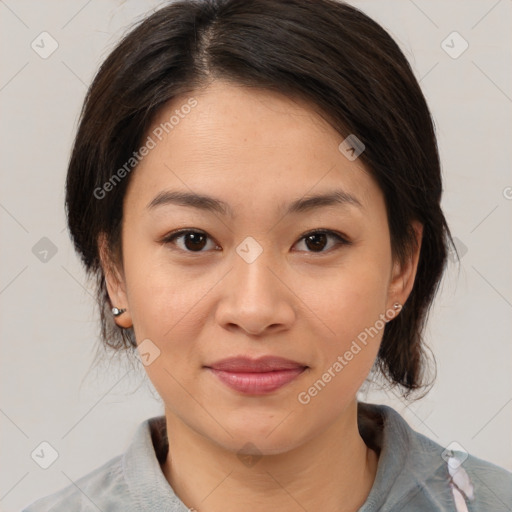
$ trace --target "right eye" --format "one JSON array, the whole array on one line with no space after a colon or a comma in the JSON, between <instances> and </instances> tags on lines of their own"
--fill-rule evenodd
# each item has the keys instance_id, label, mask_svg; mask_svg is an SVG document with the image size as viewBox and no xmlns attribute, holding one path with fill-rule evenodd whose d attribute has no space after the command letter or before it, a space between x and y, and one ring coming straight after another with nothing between
<instances>
[{"instance_id":1,"label":"right eye","mask_svg":"<svg viewBox=\"0 0 512 512\"><path fill-rule=\"evenodd\" d=\"M166 244L171 244L178 247L181 250L185 252L207 252L203 250L205 246L207 246L209 240L213 245L214 249L219 247L209 237L205 232L191 229L182 229L170 233L163 238L162 243Z\"/></svg>"}]
</instances>

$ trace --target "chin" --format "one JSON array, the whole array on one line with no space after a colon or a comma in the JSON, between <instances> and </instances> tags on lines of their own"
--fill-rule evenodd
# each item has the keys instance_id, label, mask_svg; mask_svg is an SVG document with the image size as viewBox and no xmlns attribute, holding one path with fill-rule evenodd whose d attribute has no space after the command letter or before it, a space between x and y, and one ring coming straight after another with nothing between
<instances>
[{"instance_id":1,"label":"chin","mask_svg":"<svg viewBox=\"0 0 512 512\"><path fill-rule=\"evenodd\" d=\"M252 416L248 414L222 423L226 430L220 429L202 433L213 442L225 449L237 454L258 455L278 455L294 449L306 442L313 434L308 435L309 430L302 420L300 424L284 420L289 413L285 411L279 416L267 416L267 420L262 420L261 414Z\"/></svg>"},{"instance_id":2,"label":"chin","mask_svg":"<svg viewBox=\"0 0 512 512\"><path fill-rule=\"evenodd\" d=\"M232 438L219 440L211 439L224 449L232 452L238 456L246 455L257 456L279 455L290 451L300 446L305 441L302 439L296 439L289 435L277 436L274 440L262 434L261 436L248 432L235 435Z\"/></svg>"}]
</instances>

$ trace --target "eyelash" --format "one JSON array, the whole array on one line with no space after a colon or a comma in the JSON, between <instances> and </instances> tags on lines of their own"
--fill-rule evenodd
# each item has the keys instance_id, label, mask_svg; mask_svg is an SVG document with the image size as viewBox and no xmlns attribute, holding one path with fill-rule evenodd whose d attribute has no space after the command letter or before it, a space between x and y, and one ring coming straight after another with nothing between
<instances>
[{"instance_id":1,"label":"eyelash","mask_svg":"<svg viewBox=\"0 0 512 512\"><path fill-rule=\"evenodd\" d=\"M319 234L325 234L336 239L337 243L330 249L326 251L305 251L311 254L326 254L332 252L332 250L340 247L341 246L351 245L351 242L339 233L338 232L326 229L315 229L304 234L299 238L298 242L303 240L312 235ZM206 232L196 229L186 228L188 229L181 229L167 234L160 242L166 245L171 244L176 240L183 237L185 235L191 233L205 235L208 239L212 240ZM181 249L176 250L191 254L201 254L207 251L202 250L198 251L193 251Z\"/></svg>"}]
</instances>

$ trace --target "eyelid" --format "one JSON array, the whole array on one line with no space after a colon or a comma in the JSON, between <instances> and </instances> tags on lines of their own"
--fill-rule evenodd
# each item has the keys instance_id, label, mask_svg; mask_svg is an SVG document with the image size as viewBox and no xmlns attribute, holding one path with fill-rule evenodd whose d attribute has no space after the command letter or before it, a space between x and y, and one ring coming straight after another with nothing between
<instances>
[{"instance_id":1,"label":"eyelid","mask_svg":"<svg viewBox=\"0 0 512 512\"><path fill-rule=\"evenodd\" d=\"M165 245L172 244L173 241L181 236L185 235L189 233L195 233L203 235L213 242L218 246L219 245L213 237L206 232L198 228L182 228L166 234L158 241ZM200 254L208 251L185 251L178 249L182 252L190 254Z\"/></svg>"},{"instance_id":2,"label":"eyelid","mask_svg":"<svg viewBox=\"0 0 512 512\"><path fill-rule=\"evenodd\" d=\"M324 234L332 238L336 239L336 243L329 249L316 252L314 251L298 251L303 252L309 256L326 256L330 254L341 246L345 246L352 245L352 242L343 234L335 230L324 228L318 228L308 231L301 235L299 239L295 242L294 246L300 242L304 240L309 236L317 234Z\"/></svg>"},{"instance_id":3,"label":"eyelid","mask_svg":"<svg viewBox=\"0 0 512 512\"><path fill-rule=\"evenodd\" d=\"M308 236L319 233L333 236L336 238L340 239L343 243L348 245L352 243L347 236L342 233L335 230L324 228L317 228L306 232L300 236L299 241Z\"/></svg>"}]
</instances>

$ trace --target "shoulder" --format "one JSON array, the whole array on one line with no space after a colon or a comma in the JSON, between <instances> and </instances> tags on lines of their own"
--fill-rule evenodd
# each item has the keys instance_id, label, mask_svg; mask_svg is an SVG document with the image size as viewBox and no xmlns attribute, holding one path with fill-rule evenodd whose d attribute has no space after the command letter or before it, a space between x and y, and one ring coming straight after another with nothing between
<instances>
[{"instance_id":1,"label":"shoulder","mask_svg":"<svg viewBox=\"0 0 512 512\"><path fill-rule=\"evenodd\" d=\"M503 512L512 510L512 473L491 463L478 458L465 452L461 446L454 443L448 446L444 446L430 438L413 430L397 411L389 407L371 404L360 404L361 410L369 417L379 414L382 418L379 444L380 448L379 467L370 502L379 503L379 508L375 509L370 505L367 510L392 510L403 505L406 509L423 510L477 512L484 511Z\"/></svg>"},{"instance_id":2,"label":"shoulder","mask_svg":"<svg viewBox=\"0 0 512 512\"><path fill-rule=\"evenodd\" d=\"M416 465L425 464L434 470L439 467L443 468L454 502L464 500L469 508L460 507L455 510L489 511L512 511L512 473L501 467L466 452L460 444L454 442L444 446L407 426L412 444L411 460L415 461Z\"/></svg>"},{"instance_id":3,"label":"shoulder","mask_svg":"<svg viewBox=\"0 0 512 512\"><path fill-rule=\"evenodd\" d=\"M127 495L128 490L123 477L122 460L122 454L111 459L101 466L58 491L46 497L39 499L21 511L24 512L65 512L81 511L86 512L90 511L107 510L107 505L113 501L120 504L117 500Z\"/></svg>"},{"instance_id":4,"label":"shoulder","mask_svg":"<svg viewBox=\"0 0 512 512\"><path fill-rule=\"evenodd\" d=\"M187 510L176 495L163 474L161 464L166 457L168 449L165 420L165 416L157 416L146 420L139 424L132 442L124 454L118 455L91 472L57 492L38 500L27 507L21 512L94 512L112 510L123 510L123 512L152 512L156 510L163 512L173 512Z\"/></svg>"},{"instance_id":5,"label":"shoulder","mask_svg":"<svg viewBox=\"0 0 512 512\"><path fill-rule=\"evenodd\" d=\"M512 511L512 473L504 469L489 462L463 452L454 452L455 464L448 461L449 471L452 476L453 485L462 490L466 489L470 495L469 503L473 505L471 509L476 511L480 510L507 511Z\"/></svg>"}]
</instances>

